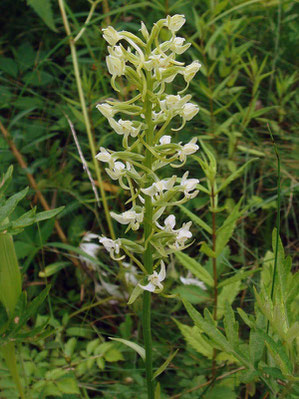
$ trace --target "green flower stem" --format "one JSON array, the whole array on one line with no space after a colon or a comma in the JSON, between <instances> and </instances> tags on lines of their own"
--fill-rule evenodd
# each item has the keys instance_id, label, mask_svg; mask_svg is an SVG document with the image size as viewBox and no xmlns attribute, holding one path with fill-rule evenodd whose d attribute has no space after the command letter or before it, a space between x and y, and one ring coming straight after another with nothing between
<instances>
[{"instance_id":1,"label":"green flower stem","mask_svg":"<svg viewBox=\"0 0 299 399\"><path fill-rule=\"evenodd\" d=\"M103 204L104 211L110 234L112 239L115 240L115 235L112 223L108 205L105 192L100 170L98 162L95 157L96 153L95 145L92 133L84 95L82 85L80 74L77 54L75 42L69 24L64 5L64 0L58 0L59 5L66 33L69 38L69 43L77 87L81 106L86 130L87 134L93 162L100 191Z\"/></svg>"},{"instance_id":2,"label":"green flower stem","mask_svg":"<svg viewBox=\"0 0 299 399\"><path fill-rule=\"evenodd\" d=\"M146 354L145 366L146 370L146 375L148 394L148 399L154 399L154 389L152 365L152 347L151 324L151 292L147 291L144 291L143 296L143 327L144 343ZM144 106L145 121L147 126L146 135L146 142L149 146L153 146L154 126L152 120L152 105L148 94L146 95ZM153 210L152 201L150 196L145 196L145 205L144 228L144 243L151 236L152 230L152 222ZM153 273L152 245L148 244L144 254L144 267L149 275ZM145 158L145 165L148 169L152 170L152 152L146 147ZM152 90L152 84L151 77L148 73L147 80L148 93Z\"/></svg>"}]
</instances>

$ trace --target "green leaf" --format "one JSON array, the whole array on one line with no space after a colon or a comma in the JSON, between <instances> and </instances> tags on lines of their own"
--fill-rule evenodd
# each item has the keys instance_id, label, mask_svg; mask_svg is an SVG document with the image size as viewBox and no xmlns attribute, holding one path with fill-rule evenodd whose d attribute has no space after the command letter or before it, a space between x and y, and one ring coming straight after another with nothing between
<instances>
[{"instance_id":1,"label":"green leaf","mask_svg":"<svg viewBox=\"0 0 299 399\"><path fill-rule=\"evenodd\" d=\"M201 252L205 254L209 257L212 258L216 258L216 255L214 251L210 248L206 242L203 242L201 246L200 251Z\"/></svg>"},{"instance_id":2,"label":"green leaf","mask_svg":"<svg viewBox=\"0 0 299 399\"><path fill-rule=\"evenodd\" d=\"M234 283L223 287L218 297L217 315L217 319L221 319L225 312L225 306L226 302L231 305L235 299L238 294L240 290L241 285L240 281L238 281Z\"/></svg>"},{"instance_id":3,"label":"green leaf","mask_svg":"<svg viewBox=\"0 0 299 399\"><path fill-rule=\"evenodd\" d=\"M134 303L135 301L144 291L141 287L137 284L134 288L132 292L128 301L128 305L130 305Z\"/></svg>"},{"instance_id":4,"label":"green leaf","mask_svg":"<svg viewBox=\"0 0 299 399\"><path fill-rule=\"evenodd\" d=\"M110 340L114 340L115 341L120 342L136 351L141 357L145 362L145 352L144 348L137 344L131 341L126 340L121 338L117 338L109 337Z\"/></svg>"},{"instance_id":5,"label":"green leaf","mask_svg":"<svg viewBox=\"0 0 299 399\"><path fill-rule=\"evenodd\" d=\"M114 362L123 361L124 359L123 355L122 354L119 350L114 347L113 347L107 351L104 356L105 360L108 362Z\"/></svg>"},{"instance_id":6,"label":"green leaf","mask_svg":"<svg viewBox=\"0 0 299 399\"><path fill-rule=\"evenodd\" d=\"M37 14L51 30L56 32L57 30L55 26L52 8L51 1L49 0L27 0L27 4L33 8L33 9Z\"/></svg>"},{"instance_id":7,"label":"green leaf","mask_svg":"<svg viewBox=\"0 0 299 399\"><path fill-rule=\"evenodd\" d=\"M165 371L167 367L172 360L176 355L179 350L178 348L175 352L171 353L162 365L154 372L153 377L153 381L156 378Z\"/></svg>"},{"instance_id":8,"label":"green leaf","mask_svg":"<svg viewBox=\"0 0 299 399\"><path fill-rule=\"evenodd\" d=\"M258 271L262 270L260 269L262 268L257 268L257 269L247 271L247 272L242 271L244 270L238 270L235 275L224 280L218 284L218 288L222 288L223 287L244 279L245 278L250 276Z\"/></svg>"},{"instance_id":9,"label":"green leaf","mask_svg":"<svg viewBox=\"0 0 299 399\"><path fill-rule=\"evenodd\" d=\"M4 175L1 180L0 185L0 199L4 194L11 181L12 177L13 170L13 166L11 164Z\"/></svg>"},{"instance_id":10,"label":"green leaf","mask_svg":"<svg viewBox=\"0 0 299 399\"><path fill-rule=\"evenodd\" d=\"M292 372L292 365L290 360L281 341L276 342L267 334L263 331L259 329L258 328L257 332L260 336L260 337L265 343L274 360L279 367L284 376L291 376Z\"/></svg>"},{"instance_id":11,"label":"green leaf","mask_svg":"<svg viewBox=\"0 0 299 399\"><path fill-rule=\"evenodd\" d=\"M53 274L57 273L61 270L70 265L72 263L65 261L59 261L61 262L56 262L51 264L51 265L46 266L44 270L39 272L39 277L43 278L52 276Z\"/></svg>"},{"instance_id":12,"label":"green leaf","mask_svg":"<svg viewBox=\"0 0 299 399\"><path fill-rule=\"evenodd\" d=\"M244 171L249 164L258 159L259 158L252 158L243 165L237 170L230 175L220 186L216 193L217 194L220 192L225 188L233 181L239 177Z\"/></svg>"},{"instance_id":13,"label":"green leaf","mask_svg":"<svg viewBox=\"0 0 299 399\"><path fill-rule=\"evenodd\" d=\"M0 224L12 213L17 205L26 195L28 191L28 187L10 197L4 204L4 205L0 207Z\"/></svg>"},{"instance_id":14,"label":"green leaf","mask_svg":"<svg viewBox=\"0 0 299 399\"><path fill-rule=\"evenodd\" d=\"M200 329L196 326L191 327L187 325L181 323L175 319L173 319L179 328L187 343L194 349L199 353L203 355L209 359L212 359L213 355L213 349L203 337L202 335L203 335L200 331Z\"/></svg>"},{"instance_id":15,"label":"green leaf","mask_svg":"<svg viewBox=\"0 0 299 399\"><path fill-rule=\"evenodd\" d=\"M190 271L195 276L208 285L212 287L213 287L214 283L213 279L207 270L198 262L189 256L181 252L176 252L175 255L176 257L182 265Z\"/></svg>"},{"instance_id":16,"label":"green leaf","mask_svg":"<svg viewBox=\"0 0 299 399\"><path fill-rule=\"evenodd\" d=\"M239 210L241 204L242 198L240 200L235 206L232 211L226 219L223 224L216 232L216 257L219 256L222 251L230 239L232 235L237 221L241 214Z\"/></svg>"},{"instance_id":17,"label":"green leaf","mask_svg":"<svg viewBox=\"0 0 299 399\"><path fill-rule=\"evenodd\" d=\"M161 399L161 391L160 384L159 382L156 386L155 392L154 395L154 399Z\"/></svg>"},{"instance_id":18,"label":"green leaf","mask_svg":"<svg viewBox=\"0 0 299 399\"><path fill-rule=\"evenodd\" d=\"M264 340L261 339L259 334L256 331L252 330L250 331L249 346L250 354L250 358L254 366L257 368L258 364L262 357L264 352L264 347L265 345Z\"/></svg>"},{"instance_id":19,"label":"green leaf","mask_svg":"<svg viewBox=\"0 0 299 399\"><path fill-rule=\"evenodd\" d=\"M71 377L67 377L69 378L63 378L56 381L57 386L60 391L65 394L80 394L80 391L78 387L77 383L75 379Z\"/></svg>"},{"instance_id":20,"label":"green leaf","mask_svg":"<svg viewBox=\"0 0 299 399\"><path fill-rule=\"evenodd\" d=\"M0 70L4 71L6 73L14 78L16 78L18 74L18 68L16 63L12 58L4 57L1 56L0 59Z\"/></svg>"},{"instance_id":21,"label":"green leaf","mask_svg":"<svg viewBox=\"0 0 299 399\"><path fill-rule=\"evenodd\" d=\"M233 347L237 347L239 345L240 341L238 334L238 322L235 321L234 311L227 301L225 304L224 323L226 336L228 340Z\"/></svg>"},{"instance_id":22,"label":"green leaf","mask_svg":"<svg viewBox=\"0 0 299 399\"><path fill-rule=\"evenodd\" d=\"M180 208L192 221L200 227L202 228L210 234L212 234L212 228L207 224L200 218L192 212L183 206L181 204Z\"/></svg>"}]
</instances>

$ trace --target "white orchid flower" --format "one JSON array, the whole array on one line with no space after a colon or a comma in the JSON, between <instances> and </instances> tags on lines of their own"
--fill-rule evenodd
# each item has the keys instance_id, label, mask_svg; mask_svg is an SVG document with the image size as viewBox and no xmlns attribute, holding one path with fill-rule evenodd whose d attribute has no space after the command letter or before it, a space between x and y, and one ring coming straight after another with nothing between
<instances>
[{"instance_id":1,"label":"white orchid flower","mask_svg":"<svg viewBox=\"0 0 299 399\"><path fill-rule=\"evenodd\" d=\"M124 75L125 69L125 62L120 58L115 56L109 55L110 56L106 56L106 62L108 69L109 73L115 77Z\"/></svg>"},{"instance_id":2,"label":"white orchid flower","mask_svg":"<svg viewBox=\"0 0 299 399\"><path fill-rule=\"evenodd\" d=\"M136 137L140 131L141 127L140 123L138 127L134 127L134 125L132 121L119 119L117 123L113 118L109 119L110 126L114 129L116 133L120 135Z\"/></svg>"},{"instance_id":3,"label":"white orchid flower","mask_svg":"<svg viewBox=\"0 0 299 399\"><path fill-rule=\"evenodd\" d=\"M113 162L113 160L112 156L104 147L100 147L100 152L94 157L98 160L102 162L109 162L107 163Z\"/></svg>"},{"instance_id":4,"label":"white orchid flower","mask_svg":"<svg viewBox=\"0 0 299 399\"><path fill-rule=\"evenodd\" d=\"M178 249L184 246L186 241L192 237L192 233L189 231L192 224L192 222L187 222L189 223L184 223L182 227L176 231L176 240L175 245Z\"/></svg>"},{"instance_id":5,"label":"white orchid flower","mask_svg":"<svg viewBox=\"0 0 299 399\"><path fill-rule=\"evenodd\" d=\"M126 256L116 257L116 255L119 255L121 246L121 240L119 239L113 240L104 236L100 237L99 236L99 241L109 253L110 257L115 260L120 260L124 258Z\"/></svg>"},{"instance_id":6,"label":"white orchid flower","mask_svg":"<svg viewBox=\"0 0 299 399\"><path fill-rule=\"evenodd\" d=\"M180 187L180 191L184 192L185 197L189 199L195 198L199 191L198 190L194 191L196 189L196 185L199 184L199 180L197 179L187 179L189 172L187 171L183 176L181 180Z\"/></svg>"},{"instance_id":7,"label":"white orchid flower","mask_svg":"<svg viewBox=\"0 0 299 399\"><path fill-rule=\"evenodd\" d=\"M170 50L177 54L181 54L187 50L191 45L191 43L184 44L185 40L185 38L179 37L175 37L169 44L169 50Z\"/></svg>"},{"instance_id":8,"label":"white orchid flower","mask_svg":"<svg viewBox=\"0 0 299 399\"><path fill-rule=\"evenodd\" d=\"M200 62L196 60L197 61L194 61L189 65L184 68L183 73L184 78L187 83L189 83L194 77L196 73L197 73L201 66Z\"/></svg>"},{"instance_id":9,"label":"white orchid flower","mask_svg":"<svg viewBox=\"0 0 299 399\"><path fill-rule=\"evenodd\" d=\"M189 278L187 277L185 278L181 276L180 278L181 282L185 285L191 285L200 287L203 290L207 290L207 288L205 284L201 281L197 279L193 278Z\"/></svg>"},{"instance_id":10,"label":"white orchid flower","mask_svg":"<svg viewBox=\"0 0 299 399\"><path fill-rule=\"evenodd\" d=\"M148 278L149 283L145 286L144 286L140 284L139 285L142 289L147 291L159 293L163 290L163 284L160 283L166 278L166 269L165 264L162 259L161 262L161 268L159 274L155 271L154 270L153 274L149 275Z\"/></svg>"},{"instance_id":11,"label":"white orchid flower","mask_svg":"<svg viewBox=\"0 0 299 399\"><path fill-rule=\"evenodd\" d=\"M161 145L163 145L170 144L171 142L171 136L169 135L165 135L161 137L159 141Z\"/></svg>"},{"instance_id":12,"label":"white orchid flower","mask_svg":"<svg viewBox=\"0 0 299 399\"><path fill-rule=\"evenodd\" d=\"M152 197L152 199L158 199L164 191L168 191L172 189L174 185L176 180L176 176L172 176L172 178L168 179L161 180L152 184L152 185L147 188L143 189L141 189L142 192L147 195Z\"/></svg>"},{"instance_id":13,"label":"white orchid flower","mask_svg":"<svg viewBox=\"0 0 299 399\"><path fill-rule=\"evenodd\" d=\"M140 224L143 220L144 214L143 210L139 213L138 213L132 208L131 210L127 211L124 212L120 214L116 214L115 212L110 212L111 217L121 224L128 225L133 229L131 230L136 230L139 228Z\"/></svg>"},{"instance_id":14,"label":"white orchid flower","mask_svg":"<svg viewBox=\"0 0 299 399\"><path fill-rule=\"evenodd\" d=\"M185 15L181 15L177 14L173 16L170 16L168 15L164 24L167 28L173 32L173 33L179 30L184 24L186 20L184 16Z\"/></svg>"},{"instance_id":15,"label":"white orchid flower","mask_svg":"<svg viewBox=\"0 0 299 399\"><path fill-rule=\"evenodd\" d=\"M185 162L188 155L190 155L196 152L199 148L200 147L196 144L197 138L195 137L191 139L190 142L182 146L181 145L181 150L178 151L178 155L181 162Z\"/></svg>"},{"instance_id":16,"label":"white orchid flower","mask_svg":"<svg viewBox=\"0 0 299 399\"><path fill-rule=\"evenodd\" d=\"M116 112L112 106L106 103L102 104L97 104L96 108L101 112L103 116L104 116L108 119L113 117L114 116Z\"/></svg>"},{"instance_id":17,"label":"white orchid flower","mask_svg":"<svg viewBox=\"0 0 299 399\"><path fill-rule=\"evenodd\" d=\"M111 169L105 169L106 173L109 175L112 180L117 180L121 177L126 174L126 168L125 164L119 161L118 161L114 163Z\"/></svg>"},{"instance_id":18,"label":"white orchid flower","mask_svg":"<svg viewBox=\"0 0 299 399\"><path fill-rule=\"evenodd\" d=\"M191 103L185 103L182 108L181 115L186 121L190 121L198 112L199 111L199 107L195 104Z\"/></svg>"}]
</instances>

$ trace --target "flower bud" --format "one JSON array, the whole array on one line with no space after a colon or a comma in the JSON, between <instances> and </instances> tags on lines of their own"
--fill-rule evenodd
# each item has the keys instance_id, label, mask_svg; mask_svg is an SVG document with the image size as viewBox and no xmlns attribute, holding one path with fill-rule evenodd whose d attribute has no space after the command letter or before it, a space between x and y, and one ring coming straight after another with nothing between
<instances>
[{"instance_id":1,"label":"flower bud","mask_svg":"<svg viewBox=\"0 0 299 399\"><path fill-rule=\"evenodd\" d=\"M112 75L116 76L120 76L124 74L125 70L125 62L119 58L111 55L110 55L106 57L106 61L109 73Z\"/></svg>"},{"instance_id":2,"label":"flower bud","mask_svg":"<svg viewBox=\"0 0 299 399\"><path fill-rule=\"evenodd\" d=\"M181 54L187 50L191 45L191 43L184 44L185 40L184 38L179 37L175 37L171 43L169 47L170 50L177 54Z\"/></svg>"},{"instance_id":3,"label":"flower bud","mask_svg":"<svg viewBox=\"0 0 299 399\"><path fill-rule=\"evenodd\" d=\"M95 158L100 161L103 162L110 162L112 160L112 156L111 155L104 147L100 147L100 151L96 156Z\"/></svg>"},{"instance_id":4,"label":"flower bud","mask_svg":"<svg viewBox=\"0 0 299 399\"><path fill-rule=\"evenodd\" d=\"M97 104L96 108L101 112L103 116L104 116L108 119L113 117L114 116L116 112L114 111L113 107L108 104L104 103L105 104Z\"/></svg>"},{"instance_id":5,"label":"flower bud","mask_svg":"<svg viewBox=\"0 0 299 399\"><path fill-rule=\"evenodd\" d=\"M102 29L104 39L112 46L114 46L118 41L122 39L122 36L111 26L106 27L108 28Z\"/></svg>"},{"instance_id":6,"label":"flower bud","mask_svg":"<svg viewBox=\"0 0 299 399\"><path fill-rule=\"evenodd\" d=\"M175 32L179 30L184 24L186 20L185 19L183 15L175 14L177 15L171 16L167 16L165 24L166 27L173 32Z\"/></svg>"},{"instance_id":7,"label":"flower bud","mask_svg":"<svg viewBox=\"0 0 299 399\"><path fill-rule=\"evenodd\" d=\"M163 145L170 144L171 142L171 136L167 135L165 135L161 137L159 141L161 145Z\"/></svg>"}]
</instances>

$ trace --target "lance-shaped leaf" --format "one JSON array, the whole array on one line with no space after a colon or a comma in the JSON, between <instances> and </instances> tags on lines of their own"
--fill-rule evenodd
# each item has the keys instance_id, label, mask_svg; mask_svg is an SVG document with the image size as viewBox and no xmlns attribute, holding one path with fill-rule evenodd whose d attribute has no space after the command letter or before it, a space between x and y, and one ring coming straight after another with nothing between
<instances>
[{"instance_id":1,"label":"lance-shaped leaf","mask_svg":"<svg viewBox=\"0 0 299 399\"><path fill-rule=\"evenodd\" d=\"M190 271L195 276L211 287L213 287L214 283L213 279L207 270L198 262L192 258L185 254L181 252L176 252L175 255L181 264Z\"/></svg>"},{"instance_id":2,"label":"lance-shaped leaf","mask_svg":"<svg viewBox=\"0 0 299 399\"><path fill-rule=\"evenodd\" d=\"M120 338L115 338L109 337L110 340L116 341L122 343L127 346L131 348L137 352L141 357L144 361L145 359L145 352L144 348L137 344L133 342Z\"/></svg>"},{"instance_id":3,"label":"lance-shaped leaf","mask_svg":"<svg viewBox=\"0 0 299 399\"><path fill-rule=\"evenodd\" d=\"M3 204L0 208L0 223L2 223L5 219L9 217L9 215L13 212L19 201L21 201L26 195L28 191L28 187L17 193L15 194L5 201L4 206Z\"/></svg>"}]
</instances>

